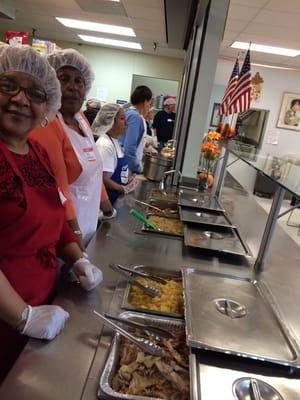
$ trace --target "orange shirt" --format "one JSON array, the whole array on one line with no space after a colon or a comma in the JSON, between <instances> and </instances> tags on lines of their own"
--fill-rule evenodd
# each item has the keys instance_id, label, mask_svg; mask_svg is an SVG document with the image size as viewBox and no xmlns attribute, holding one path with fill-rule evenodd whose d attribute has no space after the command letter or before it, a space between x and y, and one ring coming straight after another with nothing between
<instances>
[{"instance_id":1,"label":"orange shirt","mask_svg":"<svg viewBox=\"0 0 300 400\"><path fill-rule=\"evenodd\" d=\"M71 220L77 217L75 209L69 188L69 185L78 179L82 171L82 167L77 157L70 140L65 132L63 127L58 118L56 118L44 128L36 128L30 133L30 137L35 139L47 150L51 164L58 186L66 198L65 207L67 220ZM102 184L101 201L107 200L108 198L104 185Z\"/></svg>"}]
</instances>

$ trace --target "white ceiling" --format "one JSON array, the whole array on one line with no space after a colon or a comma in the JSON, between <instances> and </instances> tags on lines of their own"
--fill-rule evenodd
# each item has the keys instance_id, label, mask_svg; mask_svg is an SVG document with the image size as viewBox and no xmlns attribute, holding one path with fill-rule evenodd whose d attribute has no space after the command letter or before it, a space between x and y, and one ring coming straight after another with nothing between
<instances>
[{"instance_id":1,"label":"white ceiling","mask_svg":"<svg viewBox=\"0 0 300 400\"><path fill-rule=\"evenodd\" d=\"M153 54L175 57L183 57L183 50L169 48L166 41L166 34L164 8L164 0L122 0L118 3L107 0L10 0L16 7L16 21L0 19L1 31L12 30L22 30L31 32L32 28L37 29L37 37L51 39L55 41L63 40L78 43L83 42L76 35L80 33L86 33L90 35L109 37L113 36L117 39L140 42L143 48L143 52ZM237 56L238 50L230 48L231 43L236 40L243 41L250 41L275 46L299 49L300 45L298 27L300 16L300 0L231 0L223 41L220 50L220 56L233 58ZM82 31L65 27L54 19L58 16L110 24L132 27L136 34L136 38ZM300 67L300 56L295 58L252 52L252 61L277 65ZM153 42L159 43L155 53L153 49Z\"/></svg>"},{"instance_id":2,"label":"white ceiling","mask_svg":"<svg viewBox=\"0 0 300 400\"><path fill-rule=\"evenodd\" d=\"M238 54L238 50L229 48L233 41L243 41L247 42L251 41L256 43L280 47L295 49L300 49L299 33L300 9L300 0L231 0L224 36L220 51L221 56L231 57L235 58ZM255 52L251 52L251 60L254 62L285 66L300 67L300 56L293 58Z\"/></svg>"},{"instance_id":3,"label":"white ceiling","mask_svg":"<svg viewBox=\"0 0 300 400\"><path fill-rule=\"evenodd\" d=\"M167 48L164 9L164 0L123 0L119 3L106 0L10 0L16 8L16 21L0 19L0 23L1 31L12 30L31 32L33 27L37 30L36 35L39 38L45 38L56 41L62 40L87 44L77 37L77 34L85 34L103 37L111 37L122 40L136 41L142 44L143 52L154 54L175 57L183 57L183 50ZM56 21L55 17L65 17L115 25L119 25L133 28L137 37L130 37L77 30L65 27ZM158 43L156 52L154 52L153 47L154 42Z\"/></svg>"}]
</instances>

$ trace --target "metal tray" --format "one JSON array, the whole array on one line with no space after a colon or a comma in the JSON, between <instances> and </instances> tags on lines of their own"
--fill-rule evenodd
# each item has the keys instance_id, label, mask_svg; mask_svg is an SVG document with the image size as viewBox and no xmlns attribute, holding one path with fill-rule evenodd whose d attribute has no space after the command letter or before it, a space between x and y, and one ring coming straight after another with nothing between
<instances>
[{"instance_id":1,"label":"metal tray","mask_svg":"<svg viewBox=\"0 0 300 400\"><path fill-rule=\"evenodd\" d=\"M194 247L206 250L214 251L236 255L251 256L252 254L249 248L238 232L237 228L233 227L227 227L192 224L187 224L184 229L184 242L186 246Z\"/></svg>"},{"instance_id":2,"label":"metal tray","mask_svg":"<svg viewBox=\"0 0 300 400\"><path fill-rule=\"evenodd\" d=\"M225 212L225 209L221 205L215 196L209 194L201 193L197 193L193 191L187 190L180 190L180 192L178 200L178 204L182 206L195 208L214 211Z\"/></svg>"},{"instance_id":3,"label":"metal tray","mask_svg":"<svg viewBox=\"0 0 300 400\"><path fill-rule=\"evenodd\" d=\"M290 368L284 368L275 364L261 363L247 362L243 364L237 359L232 359L228 360L223 358L213 363L212 357L207 357L202 350L201 354L190 353L190 376L194 383L191 395L191 400L210 400L214 399L231 400L241 400L239 399L249 400L253 398L249 396L249 378L264 382L274 388L278 395L270 393L265 393L261 390L263 400L300 400L300 383L299 374L291 374ZM244 380L245 396L236 387ZM240 392L240 397L236 393Z\"/></svg>"},{"instance_id":4,"label":"metal tray","mask_svg":"<svg viewBox=\"0 0 300 400\"><path fill-rule=\"evenodd\" d=\"M168 201L177 203L178 199L178 195L177 191L167 191L165 195L160 192L160 190L156 189L152 189L152 190L150 193L150 201L158 201L156 200Z\"/></svg>"},{"instance_id":5,"label":"metal tray","mask_svg":"<svg viewBox=\"0 0 300 400\"><path fill-rule=\"evenodd\" d=\"M130 303L129 298L131 285L128 281L125 291L121 308L129 310L136 311L144 313L148 313L156 315L161 315L169 317L183 318L183 314L161 311L148 309L135 306ZM180 271L170 271L163 269L155 267L147 266L136 266L134 269L149 273L162 278L168 279L172 279L178 281L182 281L182 276Z\"/></svg>"},{"instance_id":6,"label":"metal tray","mask_svg":"<svg viewBox=\"0 0 300 400\"><path fill-rule=\"evenodd\" d=\"M169 212L167 211L162 213L151 208L148 208L148 212L153 214L156 215L170 217L174 217L178 218L179 216L179 210L177 202L168 201L160 200L152 200L151 199L150 204L159 208L162 210L170 209L173 212Z\"/></svg>"},{"instance_id":7,"label":"metal tray","mask_svg":"<svg viewBox=\"0 0 300 400\"><path fill-rule=\"evenodd\" d=\"M114 391L111 385L112 380L116 372L119 360L119 353L121 341L120 335L116 334L113 340L109 355L100 378L99 387L99 398L103 398L103 394L113 399L134 400L161 400L158 398L124 394ZM155 326L163 328L169 331L181 329L184 329L184 323L182 320L168 319L164 317L152 316L145 314L126 312L120 314L121 317L143 323L148 323Z\"/></svg>"},{"instance_id":8,"label":"metal tray","mask_svg":"<svg viewBox=\"0 0 300 400\"><path fill-rule=\"evenodd\" d=\"M144 232L148 232L156 234L165 235L173 237L182 238L183 236L183 234L177 234L165 231L157 231L152 229L148 227L143 224L142 227L142 231ZM179 215L171 214L167 216L168 215L159 215L158 213L154 213L151 211L152 212L148 212L146 218L147 218L152 215L155 216L163 217L169 219L175 219L180 220L179 217Z\"/></svg>"},{"instance_id":9,"label":"metal tray","mask_svg":"<svg viewBox=\"0 0 300 400\"><path fill-rule=\"evenodd\" d=\"M231 222L227 216L220 212L210 211L206 210L192 209L194 208L180 206L179 211L180 219L185 222L189 222L193 223L225 227L234 227Z\"/></svg>"},{"instance_id":10,"label":"metal tray","mask_svg":"<svg viewBox=\"0 0 300 400\"><path fill-rule=\"evenodd\" d=\"M209 272L191 268L182 269L184 294L187 342L190 346L258 360L266 361L300 368L299 348L297 342L285 324L268 288L264 283L244 278L240 278L225 274ZM224 305L225 299L230 303L230 307Z\"/></svg>"}]
</instances>

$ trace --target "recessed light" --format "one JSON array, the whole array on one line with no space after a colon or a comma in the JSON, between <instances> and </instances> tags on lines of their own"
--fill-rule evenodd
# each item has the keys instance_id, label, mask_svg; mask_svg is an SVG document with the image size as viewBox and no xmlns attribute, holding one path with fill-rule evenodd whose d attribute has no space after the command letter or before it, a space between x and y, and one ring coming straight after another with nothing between
<instances>
[{"instance_id":1,"label":"recessed light","mask_svg":"<svg viewBox=\"0 0 300 400\"><path fill-rule=\"evenodd\" d=\"M253 51L279 55L291 57L295 57L299 55L300 55L300 50L290 49L271 46L258 44L254 43L251 43L250 50ZM248 50L249 46L249 42L242 42L236 41L229 47L241 49Z\"/></svg>"},{"instance_id":2,"label":"recessed light","mask_svg":"<svg viewBox=\"0 0 300 400\"><path fill-rule=\"evenodd\" d=\"M100 32L105 33L110 33L118 35L131 36L133 37L136 36L134 31L132 28L120 26L104 24L87 21L73 19L56 17L59 22L65 26L72 28L84 30Z\"/></svg>"},{"instance_id":3,"label":"recessed light","mask_svg":"<svg viewBox=\"0 0 300 400\"><path fill-rule=\"evenodd\" d=\"M136 42L123 41L114 39L105 38L93 36L91 36L79 34L78 36L83 40L87 42L95 43L99 44L103 44L111 46L122 47L136 49L141 50L142 48L141 44Z\"/></svg>"}]
</instances>

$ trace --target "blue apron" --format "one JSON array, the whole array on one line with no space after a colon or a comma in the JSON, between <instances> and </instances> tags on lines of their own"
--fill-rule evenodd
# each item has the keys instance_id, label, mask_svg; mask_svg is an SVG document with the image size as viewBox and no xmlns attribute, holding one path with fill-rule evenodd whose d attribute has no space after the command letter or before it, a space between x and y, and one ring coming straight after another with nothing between
<instances>
[{"instance_id":1,"label":"blue apron","mask_svg":"<svg viewBox=\"0 0 300 400\"><path fill-rule=\"evenodd\" d=\"M118 152L116 148L115 144L111 137L107 135L110 139L111 140L116 152L117 161L117 165L115 170L113 174L110 179L117 183L121 185L126 185L128 182L128 163L125 155L122 156L124 157L118 157ZM116 190L112 189L108 189L107 193L111 203L113 204L116 200L120 193Z\"/></svg>"}]
</instances>

